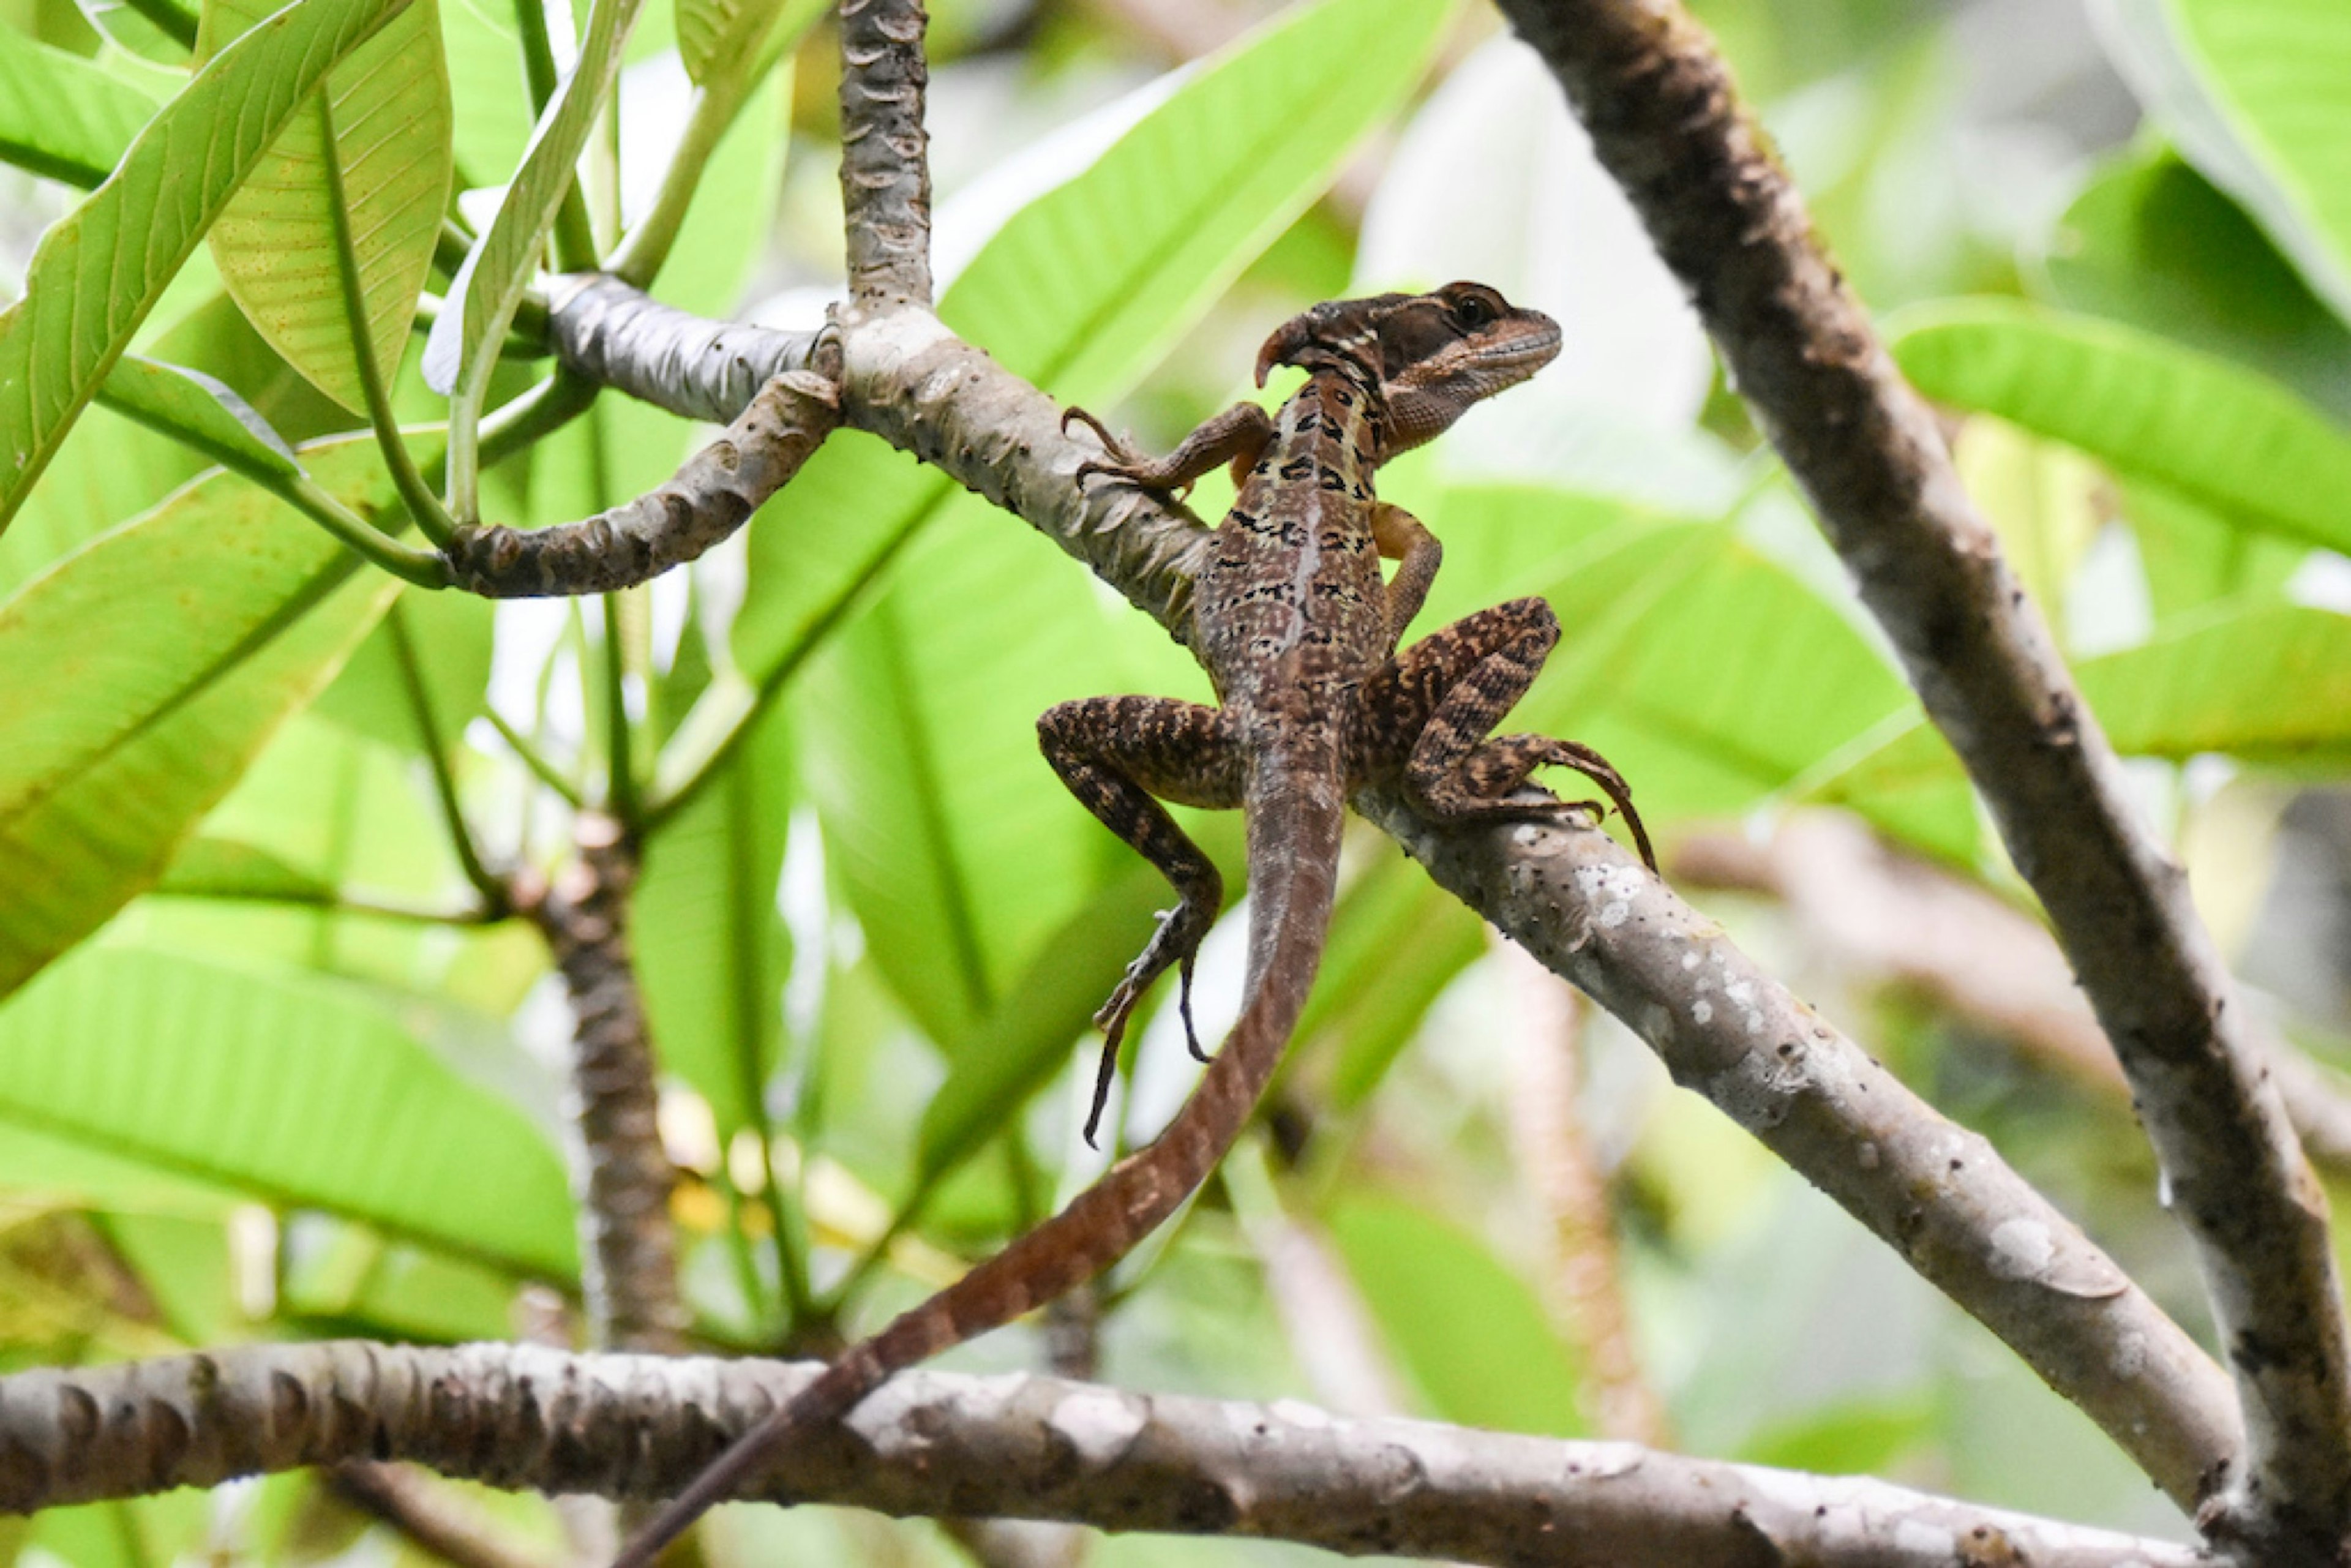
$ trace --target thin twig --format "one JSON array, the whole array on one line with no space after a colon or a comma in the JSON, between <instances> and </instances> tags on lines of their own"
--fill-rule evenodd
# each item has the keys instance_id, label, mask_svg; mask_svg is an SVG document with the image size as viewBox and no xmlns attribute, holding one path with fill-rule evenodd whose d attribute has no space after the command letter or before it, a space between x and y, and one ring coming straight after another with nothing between
<instances>
[{"instance_id":1,"label":"thin twig","mask_svg":"<svg viewBox=\"0 0 2351 1568\"><path fill-rule=\"evenodd\" d=\"M427 1552L460 1568L554 1568L552 1562L497 1535L484 1521L473 1517L443 1491L446 1489L400 1467L356 1460L335 1468L330 1478L331 1488L345 1500L381 1521Z\"/></svg>"},{"instance_id":2,"label":"thin twig","mask_svg":"<svg viewBox=\"0 0 2351 1568\"><path fill-rule=\"evenodd\" d=\"M460 867L488 911L501 915L510 907L507 883L486 869L461 801L448 749L444 745L422 670L421 660L401 604L395 601L387 612L386 622L403 693L434 778L436 798Z\"/></svg>"}]
</instances>

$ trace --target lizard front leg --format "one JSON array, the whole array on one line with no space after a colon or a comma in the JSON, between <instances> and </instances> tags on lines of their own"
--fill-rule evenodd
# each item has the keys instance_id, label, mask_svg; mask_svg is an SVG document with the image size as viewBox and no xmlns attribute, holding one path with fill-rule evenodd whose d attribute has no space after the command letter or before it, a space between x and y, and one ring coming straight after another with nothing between
<instances>
[{"instance_id":1,"label":"lizard front leg","mask_svg":"<svg viewBox=\"0 0 2351 1568\"><path fill-rule=\"evenodd\" d=\"M1362 770L1365 776L1399 775L1410 798L1431 814L1446 820L1547 817L1567 810L1596 810L1593 803L1523 802L1509 799L1539 766L1564 766L1598 783L1626 822L1645 863L1657 870L1653 849L1623 777L1597 751L1578 742L1525 733L1487 737L1531 686L1560 634L1556 616L1541 599L1528 598L1507 602L1449 625L1396 656L1365 685Z\"/></svg>"},{"instance_id":2,"label":"lizard front leg","mask_svg":"<svg viewBox=\"0 0 2351 1568\"><path fill-rule=\"evenodd\" d=\"M1216 809L1240 805L1243 770L1241 748L1225 710L1186 702L1146 696L1113 696L1067 702L1050 710L1038 720L1040 748L1066 786L1101 821L1160 870L1178 894L1178 905L1164 914L1151 939L1094 1018L1106 1036L1084 1135L1091 1145L1106 1103L1121 1040L1130 1017L1153 981L1172 965L1179 967L1179 1007L1192 1054L1206 1061L1193 1029L1189 994L1195 954L1222 905L1222 881L1215 866L1174 821L1160 800Z\"/></svg>"},{"instance_id":3,"label":"lizard front leg","mask_svg":"<svg viewBox=\"0 0 2351 1568\"><path fill-rule=\"evenodd\" d=\"M1081 482L1093 473L1106 474L1150 490L1170 492L1187 488L1194 481L1222 465L1230 464L1236 486L1259 459L1276 432L1272 418L1255 404L1239 402L1196 427L1166 458L1154 460L1139 456L1092 413L1074 406L1064 411L1061 423L1064 433L1071 423L1081 423L1093 432L1113 461L1109 463L1082 462L1074 476Z\"/></svg>"},{"instance_id":4,"label":"lizard front leg","mask_svg":"<svg viewBox=\"0 0 2351 1568\"><path fill-rule=\"evenodd\" d=\"M1376 502L1372 521L1374 538L1382 558L1400 562L1396 574L1387 582L1385 598L1389 651L1392 655L1400 644L1406 628L1422 608L1441 562L1442 548L1436 537L1407 509L1389 503Z\"/></svg>"}]
</instances>

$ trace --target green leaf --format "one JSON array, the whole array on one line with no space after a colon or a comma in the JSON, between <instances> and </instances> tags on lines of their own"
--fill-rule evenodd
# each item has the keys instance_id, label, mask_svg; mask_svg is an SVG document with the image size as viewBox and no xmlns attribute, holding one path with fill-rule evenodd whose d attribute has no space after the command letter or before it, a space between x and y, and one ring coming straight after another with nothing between
<instances>
[{"instance_id":1,"label":"green leaf","mask_svg":"<svg viewBox=\"0 0 2351 1568\"><path fill-rule=\"evenodd\" d=\"M2351 414L2351 331L2319 300L2246 214L2174 153L2160 146L2140 146L2101 168L2053 227L2039 262L2053 302L2073 311L2108 318L2230 359L2283 382L2338 417Z\"/></svg>"},{"instance_id":2,"label":"green leaf","mask_svg":"<svg viewBox=\"0 0 2351 1568\"><path fill-rule=\"evenodd\" d=\"M2017 576L2046 616L2063 645L2068 645L2068 591L2077 569L2103 526L2100 471L2070 448L2030 435L2000 419L1980 418L1967 423L1951 444L1954 467L1963 486L1991 525Z\"/></svg>"},{"instance_id":3,"label":"green leaf","mask_svg":"<svg viewBox=\"0 0 2351 1568\"><path fill-rule=\"evenodd\" d=\"M200 455L105 408L93 408L76 423L49 468L0 541L0 596L6 594L99 536L141 514L207 465Z\"/></svg>"},{"instance_id":4,"label":"green leaf","mask_svg":"<svg viewBox=\"0 0 2351 1568\"><path fill-rule=\"evenodd\" d=\"M1128 853L1057 785L1036 747L1036 717L1057 701L1117 691L1206 692L1197 673L1149 622L1103 598L1042 540L1006 526L1004 516L974 497L959 497L895 570L889 592L840 638L805 700L808 784L826 830L828 859L866 931L874 959L934 1041L957 1040L995 1010L1046 941Z\"/></svg>"},{"instance_id":5,"label":"green leaf","mask_svg":"<svg viewBox=\"0 0 2351 1568\"><path fill-rule=\"evenodd\" d=\"M760 1100L783 1040L782 994L791 960L789 937L778 909L778 891L793 791L789 737L779 710L772 706L719 775L648 841L631 932L646 1007L663 1068L688 1081L710 1105L723 1143L739 1130L768 1125Z\"/></svg>"},{"instance_id":6,"label":"green leaf","mask_svg":"<svg viewBox=\"0 0 2351 1568\"><path fill-rule=\"evenodd\" d=\"M2310 552L2294 540L2231 527L2227 518L2155 483L2137 481L2121 486L2122 509L2135 538L2154 613L2159 624L2220 600L2243 595L2277 593Z\"/></svg>"},{"instance_id":7,"label":"green leaf","mask_svg":"<svg viewBox=\"0 0 2351 1568\"><path fill-rule=\"evenodd\" d=\"M0 996L78 940L158 877L178 843L235 779L281 721L314 695L392 597L392 581L357 572L357 560L289 507L225 473L183 491L160 510L87 548L0 606L0 667L42 674L0 686L0 882L16 891L0 908ZM377 489L371 443L312 454L321 484L360 505Z\"/></svg>"},{"instance_id":8,"label":"green leaf","mask_svg":"<svg viewBox=\"0 0 2351 1568\"><path fill-rule=\"evenodd\" d=\"M286 441L229 387L203 372L126 354L118 361L97 392L100 403L225 465L296 476L302 467Z\"/></svg>"},{"instance_id":9,"label":"green leaf","mask_svg":"<svg viewBox=\"0 0 2351 1568\"><path fill-rule=\"evenodd\" d=\"M459 746L468 723L483 710L493 658L496 609L492 601L460 592L432 592L404 588L399 601L443 745ZM378 627L362 642L310 711L404 754L422 755L423 740L399 664L389 623Z\"/></svg>"},{"instance_id":10,"label":"green leaf","mask_svg":"<svg viewBox=\"0 0 2351 1568\"><path fill-rule=\"evenodd\" d=\"M0 490L0 528L5 527L149 310L243 179L330 68L409 0L298 0L222 51L142 131L112 176L74 212L46 233L28 267L25 298L0 317L0 450L8 463Z\"/></svg>"},{"instance_id":11,"label":"green leaf","mask_svg":"<svg viewBox=\"0 0 2351 1568\"><path fill-rule=\"evenodd\" d=\"M2341 767L2351 756L2351 617L2290 604L2238 601L2180 618L2141 646L2083 661L2075 668L2080 688L2118 753L2174 760L2212 752L2259 764ZM1848 804L1917 846L1965 864L1973 862L1973 809L1964 771L1940 736L1920 720L1886 734L1881 745L1813 785L1814 798ZM1970 824L1965 846L1955 842L1956 825L1963 817Z\"/></svg>"},{"instance_id":12,"label":"green leaf","mask_svg":"<svg viewBox=\"0 0 2351 1568\"><path fill-rule=\"evenodd\" d=\"M1930 1396L1915 1395L1847 1399L1778 1421L1743 1444L1739 1456L1744 1462L1835 1475L1886 1474L1908 1452L1931 1446L1939 1434L1941 1412Z\"/></svg>"},{"instance_id":13,"label":"green leaf","mask_svg":"<svg viewBox=\"0 0 2351 1568\"><path fill-rule=\"evenodd\" d=\"M101 183L157 108L153 98L88 60L25 37L11 26L0 26L0 159L39 174L88 189Z\"/></svg>"},{"instance_id":14,"label":"green leaf","mask_svg":"<svg viewBox=\"0 0 2351 1568\"><path fill-rule=\"evenodd\" d=\"M440 232L452 172L452 110L436 0L416 0L329 73L325 90L375 363L387 380L398 366ZM256 165L211 230L209 241L225 288L269 344L322 391L352 411L365 409L365 395L341 290L324 124L315 110L298 113ZM205 57L270 15L271 0L206 0L198 57Z\"/></svg>"},{"instance_id":15,"label":"green leaf","mask_svg":"<svg viewBox=\"0 0 2351 1568\"><path fill-rule=\"evenodd\" d=\"M1101 403L1128 386L1322 191L1350 146L1410 90L1453 7L1449 0L1326 0L1289 13L1222 50L1102 155L1088 172L1030 202L959 275L941 304L942 318L1018 373L1071 402Z\"/></svg>"},{"instance_id":16,"label":"green leaf","mask_svg":"<svg viewBox=\"0 0 2351 1568\"><path fill-rule=\"evenodd\" d=\"M778 24L787 37L804 29L819 13L822 0L677 0L674 9L676 47L690 80L698 86L707 85L721 65L761 46L770 27Z\"/></svg>"},{"instance_id":17,"label":"green leaf","mask_svg":"<svg viewBox=\"0 0 2351 1568\"><path fill-rule=\"evenodd\" d=\"M1912 704L1906 687L1846 620L1798 579L1719 524L1679 524L1602 535L1545 593L1564 628L1563 639L1531 694L1512 714L1510 727L1573 737L1597 747L1625 774L1651 828L1680 815L1728 815L1750 809ZM1572 797L1585 793L1573 775L1562 772L1550 780ZM1513 526L1505 512L1488 526Z\"/></svg>"},{"instance_id":18,"label":"green leaf","mask_svg":"<svg viewBox=\"0 0 2351 1568\"><path fill-rule=\"evenodd\" d=\"M2244 526L2282 532L2335 549L2351 549L2351 516L2338 503L2351 489L2351 438L2276 383L2219 360L2115 323L2061 316L1989 298L1903 314L1893 349L1904 373L1928 397L1959 407L1990 413L2082 450L2126 477L2154 479L2222 512Z\"/></svg>"},{"instance_id":19,"label":"green leaf","mask_svg":"<svg viewBox=\"0 0 2351 1568\"><path fill-rule=\"evenodd\" d=\"M574 179L575 166L621 66L623 47L643 0L594 0L572 74L552 100L488 230L470 251L427 340L422 370L428 385L453 397L453 434L469 432L498 361L496 351L538 263L541 246Z\"/></svg>"},{"instance_id":20,"label":"green leaf","mask_svg":"<svg viewBox=\"0 0 2351 1568\"><path fill-rule=\"evenodd\" d=\"M386 747L304 712L284 725L200 827L200 836L173 861L156 894L240 893L247 895L143 898L121 916L115 933L153 946L250 964L277 962L453 1001L462 997L451 976L467 955L506 941L518 941L525 981L546 972L544 945L507 927L452 928L317 905L319 894L421 909L463 910L473 901L455 862L426 772L411 747ZM207 888L183 881L209 867L253 877L254 882ZM513 994L493 991L480 1005L503 1012ZM274 891L265 879L297 878Z\"/></svg>"},{"instance_id":21,"label":"green leaf","mask_svg":"<svg viewBox=\"0 0 2351 1568\"><path fill-rule=\"evenodd\" d=\"M274 977L158 952L98 946L60 966L0 1010L0 1120L282 1208L317 1208L511 1271L562 1281L575 1273L570 1205L560 1159L517 1107L463 1080L412 1039L392 1016L335 984Z\"/></svg>"},{"instance_id":22,"label":"green leaf","mask_svg":"<svg viewBox=\"0 0 2351 1568\"><path fill-rule=\"evenodd\" d=\"M1963 869L1975 869L1984 848L1982 820L1969 778L1939 732L1915 714L1896 715L1844 753L1826 758L1813 775L1791 789L1792 798L1845 806L1893 837L1929 855Z\"/></svg>"},{"instance_id":23,"label":"green leaf","mask_svg":"<svg viewBox=\"0 0 2351 1568\"><path fill-rule=\"evenodd\" d=\"M2351 756L2351 617L2287 603L2218 610L2127 651L2085 661L2079 668L2080 685L2118 751L2176 759L2211 751L2258 763L2341 762Z\"/></svg>"},{"instance_id":24,"label":"green leaf","mask_svg":"<svg viewBox=\"0 0 2351 1568\"><path fill-rule=\"evenodd\" d=\"M1358 1193L1343 1199L1329 1217L1330 1230L1364 1303L1399 1362L1419 1385L1436 1416L1459 1424L1541 1435L1574 1437L1586 1429L1579 1409L1578 1375L1571 1353L1553 1332L1533 1291L1481 1239L1427 1210L1394 1197Z\"/></svg>"},{"instance_id":25,"label":"green leaf","mask_svg":"<svg viewBox=\"0 0 2351 1568\"><path fill-rule=\"evenodd\" d=\"M2143 95L2192 161L2258 217L2321 297L2351 319L2351 15L2331 0L2128 0L2116 7L2115 35Z\"/></svg>"},{"instance_id":26,"label":"green leaf","mask_svg":"<svg viewBox=\"0 0 2351 1568\"><path fill-rule=\"evenodd\" d=\"M471 187L501 183L521 161L533 127L530 101L519 62L521 47L512 5L495 0L440 0L444 57L452 83L453 131L457 172Z\"/></svg>"}]
</instances>

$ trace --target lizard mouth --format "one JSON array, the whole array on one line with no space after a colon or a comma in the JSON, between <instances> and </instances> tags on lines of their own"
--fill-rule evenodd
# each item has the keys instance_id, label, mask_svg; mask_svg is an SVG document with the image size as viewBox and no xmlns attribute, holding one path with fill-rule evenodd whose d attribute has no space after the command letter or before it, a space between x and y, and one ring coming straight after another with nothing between
<instances>
[{"instance_id":1,"label":"lizard mouth","mask_svg":"<svg viewBox=\"0 0 2351 1568\"><path fill-rule=\"evenodd\" d=\"M1546 321L1544 330L1538 336L1520 335L1512 340L1491 344L1474 351L1470 361L1478 371L1505 384L1527 379L1557 356L1562 345L1562 333L1556 323Z\"/></svg>"}]
</instances>

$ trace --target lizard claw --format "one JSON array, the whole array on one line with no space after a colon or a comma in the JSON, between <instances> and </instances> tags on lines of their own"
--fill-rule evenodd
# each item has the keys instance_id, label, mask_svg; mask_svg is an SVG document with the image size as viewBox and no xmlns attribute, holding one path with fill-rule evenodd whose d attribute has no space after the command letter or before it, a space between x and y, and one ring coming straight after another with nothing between
<instances>
[{"instance_id":1,"label":"lizard claw","mask_svg":"<svg viewBox=\"0 0 2351 1568\"><path fill-rule=\"evenodd\" d=\"M1185 1030L1189 1053L1196 1061L1207 1064L1211 1059L1199 1043L1195 1027L1191 1006L1191 995L1195 954L1187 951L1182 957L1179 967L1179 1012Z\"/></svg>"}]
</instances>

